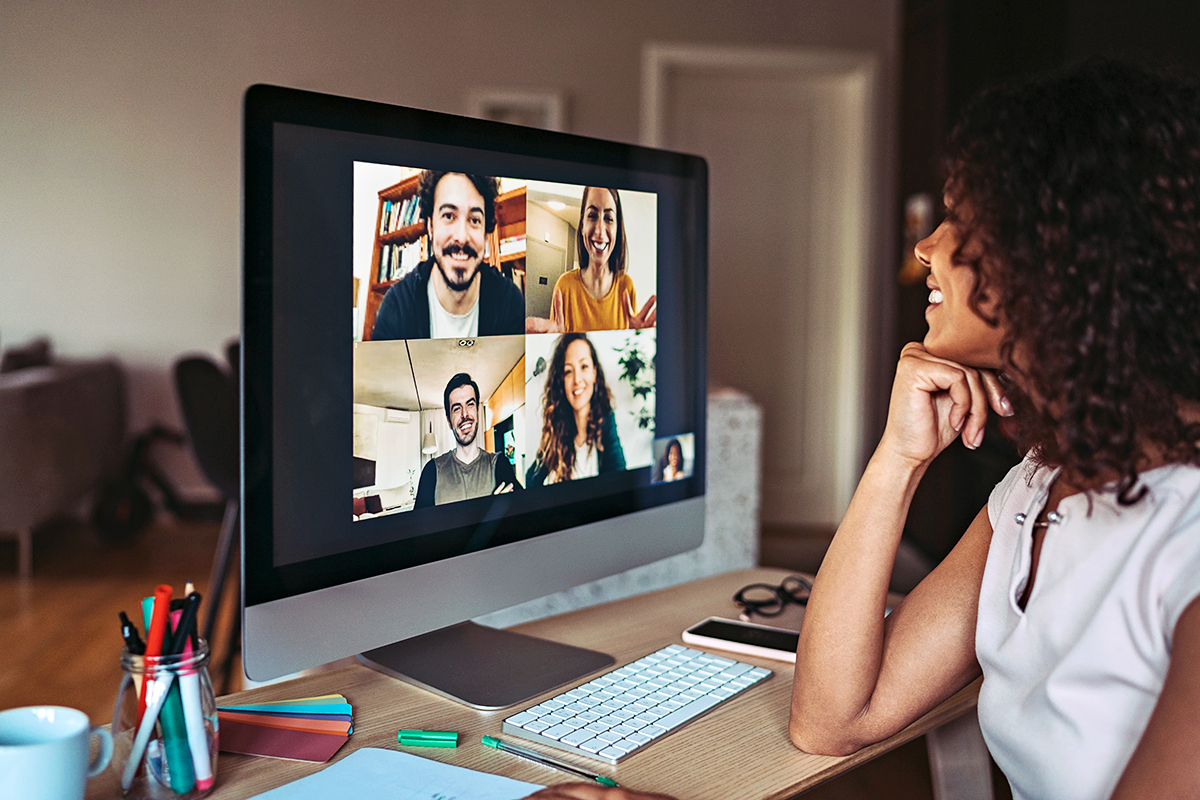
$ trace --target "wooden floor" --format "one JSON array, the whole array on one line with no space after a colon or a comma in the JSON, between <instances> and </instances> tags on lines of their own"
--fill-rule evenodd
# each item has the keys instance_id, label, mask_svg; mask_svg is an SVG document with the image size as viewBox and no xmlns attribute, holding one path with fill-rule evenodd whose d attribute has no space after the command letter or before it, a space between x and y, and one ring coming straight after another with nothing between
<instances>
[{"instance_id":1,"label":"wooden floor","mask_svg":"<svg viewBox=\"0 0 1200 800\"><path fill-rule=\"evenodd\" d=\"M75 522L57 523L35 535L33 577L25 582L16 578L16 545L0 540L0 709L33 704L66 705L84 710L95 724L108 724L121 676L119 665L121 646L118 612L124 610L132 616L141 599L161 583L171 583L179 593L189 579L205 594L220 523L181 522L168 519L157 521L130 545L118 547L103 543L88 526ZM932 800L932 786L924 739L918 739L804 795L807 800ZM235 661L234 678L228 691L240 690L240 662ZM1008 796L1007 784L998 787L997 798ZM225 618L217 632L226 630L232 619Z\"/></svg>"},{"instance_id":2,"label":"wooden floor","mask_svg":"<svg viewBox=\"0 0 1200 800\"><path fill-rule=\"evenodd\" d=\"M179 522L167 520L153 523L132 545L117 547L102 542L88 526L72 521L57 522L34 534L33 577L25 581L16 578L16 546L6 541L0 542L0 676L0 709L31 704L66 705L84 710L95 724L109 723L121 676L119 663L122 646L118 613L125 610L133 620L142 598L152 593L159 583L170 583L179 597L187 580L193 581L200 592L205 594L220 522ZM240 689L240 679L235 678L233 690Z\"/></svg>"}]
</instances>

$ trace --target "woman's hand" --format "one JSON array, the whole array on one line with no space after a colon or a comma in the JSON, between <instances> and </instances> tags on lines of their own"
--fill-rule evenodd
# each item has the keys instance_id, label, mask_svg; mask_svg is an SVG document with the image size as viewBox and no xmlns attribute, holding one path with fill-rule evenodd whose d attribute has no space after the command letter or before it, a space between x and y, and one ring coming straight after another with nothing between
<instances>
[{"instance_id":1,"label":"woman's hand","mask_svg":"<svg viewBox=\"0 0 1200 800\"><path fill-rule=\"evenodd\" d=\"M658 794L640 792L619 788L607 788L594 783L572 783L550 786L530 796L525 800L674 800L670 796Z\"/></svg>"},{"instance_id":2,"label":"woman's hand","mask_svg":"<svg viewBox=\"0 0 1200 800\"><path fill-rule=\"evenodd\" d=\"M989 407L1001 416L1010 416L1012 411L997 377L989 371L975 369L932 355L919 343L910 343L904 348L898 365L889 407L888 423L879 449L924 466L943 450L958 436L969 449L976 449L982 442Z\"/></svg>"},{"instance_id":3,"label":"woman's hand","mask_svg":"<svg viewBox=\"0 0 1200 800\"><path fill-rule=\"evenodd\" d=\"M640 312L635 313L633 297L626 291L623 295L623 304L629 318L629 328L634 329L648 328L656 326L656 295L652 295L643 306Z\"/></svg>"},{"instance_id":4,"label":"woman's hand","mask_svg":"<svg viewBox=\"0 0 1200 800\"><path fill-rule=\"evenodd\" d=\"M526 317L525 330L526 334L547 333L561 333L565 331L564 314L564 299L562 293L556 290L553 295L551 315L549 319L537 317Z\"/></svg>"}]
</instances>

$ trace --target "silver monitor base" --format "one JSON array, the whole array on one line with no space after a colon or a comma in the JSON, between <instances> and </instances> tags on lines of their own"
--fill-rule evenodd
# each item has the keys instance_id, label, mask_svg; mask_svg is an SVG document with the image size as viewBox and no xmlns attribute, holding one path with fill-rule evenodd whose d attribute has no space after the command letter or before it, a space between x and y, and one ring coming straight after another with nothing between
<instances>
[{"instance_id":1,"label":"silver monitor base","mask_svg":"<svg viewBox=\"0 0 1200 800\"><path fill-rule=\"evenodd\" d=\"M364 665L466 705L482 710L495 710L513 706L599 670L612 666L616 661L607 654L504 630L464 622L360 654L356 657Z\"/></svg>"}]
</instances>

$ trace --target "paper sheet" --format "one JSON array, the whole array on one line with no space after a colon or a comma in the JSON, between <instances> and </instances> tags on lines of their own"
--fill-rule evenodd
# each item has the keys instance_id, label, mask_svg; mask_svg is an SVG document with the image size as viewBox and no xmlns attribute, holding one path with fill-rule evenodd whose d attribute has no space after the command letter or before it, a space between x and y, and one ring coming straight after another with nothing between
<instances>
[{"instance_id":1,"label":"paper sheet","mask_svg":"<svg viewBox=\"0 0 1200 800\"><path fill-rule=\"evenodd\" d=\"M403 752L376 748L362 748L322 771L256 796L261 800L325 800L332 797L352 797L356 800L518 800L544 787L538 785L442 763Z\"/></svg>"}]
</instances>

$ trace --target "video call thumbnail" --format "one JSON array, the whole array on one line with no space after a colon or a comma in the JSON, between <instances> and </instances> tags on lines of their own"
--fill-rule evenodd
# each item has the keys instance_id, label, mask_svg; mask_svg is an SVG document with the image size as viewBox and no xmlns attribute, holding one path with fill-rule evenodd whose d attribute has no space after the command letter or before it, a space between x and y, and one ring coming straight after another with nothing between
<instances>
[{"instance_id":1,"label":"video call thumbnail","mask_svg":"<svg viewBox=\"0 0 1200 800\"><path fill-rule=\"evenodd\" d=\"M656 381L657 197L654 193L445 172L354 162L353 517L357 520L500 493L519 492L654 464Z\"/></svg>"},{"instance_id":2,"label":"video call thumbnail","mask_svg":"<svg viewBox=\"0 0 1200 800\"><path fill-rule=\"evenodd\" d=\"M671 482L691 477L694 469L694 434L688 433L656 439L653 444L653 467L651 483Z\"/></svg>"}]
</instances>

